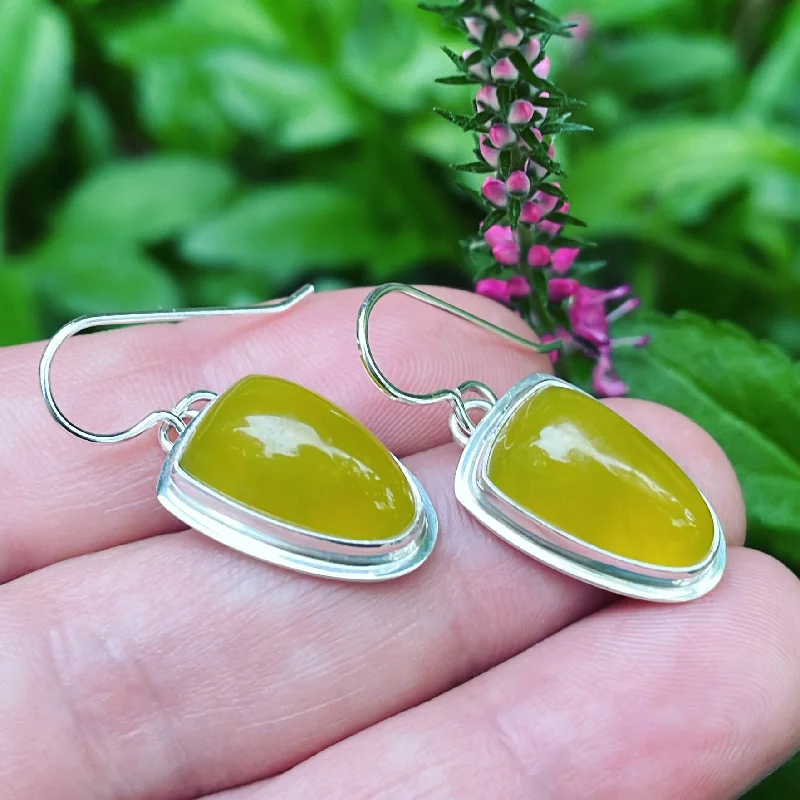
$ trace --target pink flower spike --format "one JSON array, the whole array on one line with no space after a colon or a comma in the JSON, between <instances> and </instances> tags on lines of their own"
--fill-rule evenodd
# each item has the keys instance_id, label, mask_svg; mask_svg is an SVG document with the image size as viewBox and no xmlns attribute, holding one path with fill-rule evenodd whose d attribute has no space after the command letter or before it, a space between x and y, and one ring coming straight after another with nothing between
<instances>
[{"instance_id":1,"label":"pink flower spike","mask_svg":"<svg viewBox=\"0 0 800 800\"><path fill-rule=\"evenodd\" d=\"M507 126L500 124L496 124L491 127L489 133L490 140L493 146L499 149L505 148L513 144L517 141L517 135L512 129Z\"/></svg>"},{"instance_id":2,"label":"pink flower spike","mask_svg":"<svg viewBox=\"0 0 800 800\"><path fill-rule=\"evenodd\" d=\"M480 17L467 17L463 20L467 31L470 37L479 43L481 42L485 33L487 25L486 21Z\"/></svg>"},{"instance_id":3,"label":"pink flower spike","mask_svg":"<svg viewBox=\"0 0 800 800\"><path fill-rule=\"evenodd\" d=\"M531 267L543 267L550 263L551 255L549 248L543 245L535 245L530 248L527 259L528 263Z\"/></svg>"},{"instance_id":4,"label":"pink flower spike","mask_svg":"<svg viewBox=\"0 0 800 800\"><path fill-rule=\"evenodd\" d=\"M510 193L526 197L529 195L531 187L530 179L526 173L522 171L516 171L511 173L507 181L506 186Z\"/></svg>"},{"instance_id":5,"label":"pink flower spike","mask_svg":"<svg viewBox=\"0 0 800 800\"><path fill-rule=\"evenodd\" d=\"M549 195L541 191L536 193L534 199L538 202L545 214L553 212L559 202L559 198L553 195ZM560 189L560 184L554 183L553 185Z\"/></svg>"},{"instance_id":6,"label":"pink flower spike","mask_svg":"<svg viewBox=\"0 0 800 800\"><path fill-rule=\"evenodd\" d=\"M500 106L496 88L492 85L484 85L478 92L476 96L476 103L481 110L492 110L496 111L500 109Z\"/></svg>"},{"instance_id":7,"label":"pink flower spike","mask_svg":"<svg viewBox=\"0 0 800 800\"><path fill-rule=\"evenodd\" d=\"M553 253L552 260L552 266L555 271L559 273L565 273L569 271L573 265L580 252L579 248L559 248Z\"/></svg>"},{"instance_id":8,"label":"pink flower spike","mask_svg":"<svg viewBox=\"0 0 800 800\"><path fill-rule=\"evenodd\" d=\"M547 79L550 72L551 66L551 62L549 57L544 57L534 68L534 72L536 76L542 79Z\"/></svg>"},{"instance_id":9,"label":"pink flower spike","mask_svg":"<svg viewBox=\"0 0 800 800\"><path fill-rule=\"evenodd\" d=\"M513 231L510 226L494 225L487 230L484 235L484 239L489 246L493 248L509 242L515 242Z\"/></svg>"},{"instance_id":10,"label":"pink flower spike","mask_svg":"<svg viewBox=\"0 0 800 800\"><path fill-rule=\"evenodd\" d=\"M499 46L502 48L516 48L521 42L523 38L522 30L521 32L518 28L516 31L509 31L503 34L499 40Z\"/></svg>"},{"instance_id":11,"label":"pink flower spike","mask_svg":"<svg viewBox=\"0 0 800 800\"><path fill-rule=\"evenodd\" d=\"M489 165L495 168L499 167L499 151L487 144L487 137L481 134L479 147L482 156Z\"/></svg>"},{"instance_id":12,"label":"pink flower spike","mask_svg":"<svg viewBox=\"0 0 800 800\"><path fill-rule=\"evenodd\" d=\"M533 104L526 100L517 100L511 105L508 118L509 125L522 125L530 123L534 114L534 108Z\"/></svg>"},{"instance_id":13,"label":"pink flower spike","mask_svg":"<svg viewBox=\"0 0 800 800\"><path fill-rule=\"evenodd\" d=\"M523 45L521 51L526 60L530 65L538 59L541 52L541 41L537 38L531 38L527 43Z\"/></svg>"},{"instance_id":14,"label":"pink flower spike","mask_svg":"<svg viewBox=\"0 0 800 800\"><path fill-rule=\"evenodd\" d=\"M551 302L561 302L575 295L580 287L579 281L573 279L553 278L548 282L548 297Z\"/></svg>"},{"instance_id":15,"label":"pink flower spike","mask_svg":"<svg viewBox=\"0 0 800 800\"><path fill-rule=\"evenodd\" d=\"M600 395L607 397L617 397L625 395L628 391L628 387L614 372L610 356L607 351L602 351L593 372L593 384L596 392Z\"/></svg>"},{"instance_id":16,"label":"pink flower spike","mask_svg":"<svg viewBox=\"0 0 800 800\"><path fill-rule=\"evenodd\" d=\"M527 224L535 225L540 221L543 215L543 212L540 206L531 200L525 202L522 208L520 216L520 221Z\"/></svg>"},{"instance_id":17,"label":"pink flower spike","mask_svg":"<svg viewBox=\"0 0 800 800\"><path fill-rule=\"evenodd\" d=\"M498 81L513 82L517 80L519 76L519 72L509 58L505 57L498 60L491 69L491 74L494 79Z\"/></svg>"},{"instance_id":18,"label":"pink flower spike","mask_svg":"<svg viewBox=\"0 0 800 800\"><path fill-rule=\"evenodd\" d=\"M530 292L530 288L525 279L521 276L515 276L508 280L493 279L491 278L480 280L476 285L476 292L481 295L493 299L502 303L509 304L513 298L527 296Z\"/></svg>"},{"instance_id":19,"label":"pink flower spike","mask_svg":"<svg viewBox=\"0 0 800 800\"><path fill-rule=\"evenodd\" d=\"M501 208L507 207L508 201L508 196L505 184L502 180L490 177L484 183L482 189L483 193L487 200L495 206Z\"/></svg>"}]
</instances>

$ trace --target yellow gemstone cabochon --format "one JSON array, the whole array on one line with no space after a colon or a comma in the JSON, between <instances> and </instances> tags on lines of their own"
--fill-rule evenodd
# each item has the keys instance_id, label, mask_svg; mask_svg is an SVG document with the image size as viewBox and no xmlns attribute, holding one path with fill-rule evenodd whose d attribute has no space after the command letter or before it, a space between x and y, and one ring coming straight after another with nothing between
<instances>
[{"instance_id":1,"label":"yellow gemstone cabochon","mask_svg":"<svg viewBox=\"0 0 800 800\"><path fill-rule=\"evenodd\" d=\"M384 445L362 424L324 398L296 384L277 378L257 375L245 378L216 399L202 418L180 458L179 467L196 480L247 507L296 526L337 539L364 541L386 541L401 535L413 522L416 512L414 496L407 477Z\"/></svg>"},{"instance_id":2,"label":"yellow gemstone cabochon","mask_svg":"<svg viewBox=\"0 0 800 800\"><path fill-rule=\"evenodd\" d=\"M714 539L714 525L711 513L695 485L667 455L628 422L596 400L574 389L552 386L539 390L521 405L501 430L488 459L487 475L491 483L508 498L550 526L612 554L658 567L687 568L699 564L709 555Z\"/></svg>"}]
</instances>

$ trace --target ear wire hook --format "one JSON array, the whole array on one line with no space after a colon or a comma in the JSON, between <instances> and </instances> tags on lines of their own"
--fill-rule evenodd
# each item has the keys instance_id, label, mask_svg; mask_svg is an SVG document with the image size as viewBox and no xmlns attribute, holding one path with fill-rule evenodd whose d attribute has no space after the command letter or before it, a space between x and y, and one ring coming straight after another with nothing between
<instances>
[{"instance_id":1,"label":"ear wire hook","mask_svg":"<svg viewBox=\"0 0 800 800\"><path fill-rule=\"evenodd\" d=\"M161 311L111 314L81 317L67 324L58 331L48 344L41 358L39 372L41 390L48 409L55 420L68 431L83 440L95 443L116 443L131 439L159 424L173 426L179 433L187 426L176 410L185 408L185 403L179 404L173 411L161 410L152 412L130 428L111 434L98 434L83 429L74 424L65 416L54 399L51 382L51 369L53 360L59 348L73 335L95 327L133 325L161 322L177 322L193 318L206 317L278 314L291 308L314 292L313 285L305 285L288 298L261 306L226 308L179 309L170 311ZM195 393L198 397L209 393Z\"/></svg>"},{"instance_id":2,"label":"ear wire hook","mask_svg":"<svg viewBox=\"0 0 800 800\"><path fill-rule=\"evenodd\" d=\"M384 297L396 291L467 321L485 330L493 332L514 343L539 353L551 351L560 347L558 343L544 345L528 340L475 315L414 287L399 283L389 283L378 287L368 294L359 309L357 321L357 343L362 362L370 377L384 393L404 403L415 405L425 405L446 401L450 403L462 429L468 432L475 429L467 408L483 407L486 411L498 398L489 387L479 381L469 381L454 389L442 389L427 393L416 394L402 390L390 381L378 366L369 342L369 327L370 317L377 303ZM470 390L483 395L483 400L464 400L463 393Z\"/></svg>"}]
</instances>

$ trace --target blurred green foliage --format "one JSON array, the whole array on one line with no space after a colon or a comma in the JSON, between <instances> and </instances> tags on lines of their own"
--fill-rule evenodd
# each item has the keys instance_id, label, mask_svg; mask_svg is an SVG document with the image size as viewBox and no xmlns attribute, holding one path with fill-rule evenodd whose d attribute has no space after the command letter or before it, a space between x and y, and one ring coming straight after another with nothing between
<instances>
[{"instance_id":1,"label":"blurred green foliage","mask_svg":"<svg viewBox=\"0 0 800 800\"><path fill-rule=\"evenodd\" d=\"M435 104L466 111L470 101L467 90L433 84L450 66L438 46L464 49L460 36L404 0L0 0L0 345L35 340L79 313L204 304L240 304L267 299L308 279L329 287L396 279L470 286L459 241L474 231L481 215L448 165L472 159L470 138L430 112ZM609 268L601 279L632 281L647 309L632 325L655 334L651 348L621 358L621 371L636 395L671 404L707 427L726 448L742 480L749 508L750 541L800 569L800 365L800 158L800 0L552 0L548 7L557 13L582 12L591 21L589 39L552 44L555 77L568 93L589 102L579 119L596 130L559 144L574 212L587 221ZM754 791L760 798L797 796L800 765L794 764Z\"/></svg>"}]
</instances>

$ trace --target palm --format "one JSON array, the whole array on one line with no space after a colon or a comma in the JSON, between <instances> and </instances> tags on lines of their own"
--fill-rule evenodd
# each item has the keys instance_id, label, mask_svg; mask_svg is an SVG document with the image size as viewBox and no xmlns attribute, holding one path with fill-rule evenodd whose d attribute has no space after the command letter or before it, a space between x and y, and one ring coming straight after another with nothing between
<instances>
[{"instance_id":1,"label":"palm","mask_svg":"<svg viewBox=\"0 0 800 800\"><path fill-rule=\"evenodd\" d=\"M68 413L94 428L118 426L195 388L222 389L246 373L280 374L323 393L367 423L410 467L429 491L441 519L441 538L431 561L411 577L374 587L338 584L287 573L223 549L160 511L153 496L160 452L151 435L117 447L92 446L69 438L49 420L35 385L39 345L8 349L0 357L4 419L0 582L0 777L6 798L170 800L214 796L228 800L328 798L733 798L800 745L800 583L778 563L754 552L734 548L722 586L696 603L669 608L618 600L545 569L499 542L459 509L451 489L459 449L450 442L442 410L394 406L368 382L353 346L354 318L363 292L342 292L317 299L281 318L262 323L222 321L101 334L78 340L59 361L55 380ZM392 377L412 388L431 389L478 377L500 392L547 362L401 299L388 302L376 323L376 348ZM614 406L667 450L699 484L718 511L732 544L744 537L742 501L732 470L716 445L691 423L664 408L621 400ZM501 308L460 295L457 302L512 326Z\"/></svg>"}]
</instances>

